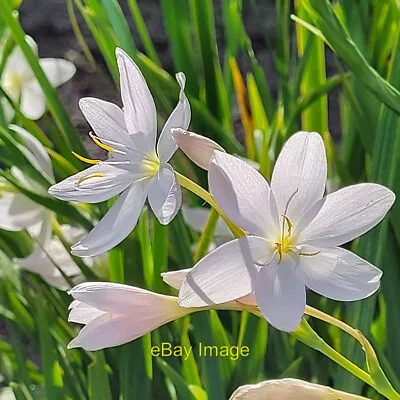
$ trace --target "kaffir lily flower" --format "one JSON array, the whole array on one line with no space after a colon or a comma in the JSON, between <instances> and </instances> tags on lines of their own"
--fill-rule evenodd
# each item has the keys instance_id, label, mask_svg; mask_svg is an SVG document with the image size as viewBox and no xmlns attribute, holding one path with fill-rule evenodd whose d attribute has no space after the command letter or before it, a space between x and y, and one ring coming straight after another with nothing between
<instances>
[{"instance_id":1,"label":"kaffir lily flower","mask_svg":"<svg viewBox=\"0 0 400 400\"><path fill-rule=\"evenodd\" d=\"M135 287L116 283L101 282L95 283L89 282L80 284L68 292L76 299L70 305L69 321L86 325L81 330L76 338L69 343L68 348L81 347L90 351L117 346L134 340L173 320L180 318L194 310L180 307L176 297L159 294Z\"/></svg>"},{"instance_id":2,"label":"kaffir lily flower","mask_svg":"<svg viewBox=\"0 0 400 400\"><path fill-rule=\"evenodd\" d=\"M16 46L7 59L3 72L1 76L0 85L13 101L20 104L21 111L26 117L34 120L38 119L44 114L46 107L46 102L44 93L27 61L20 47ZM72 78L76 71L74 64L64 59L48 58L39 59L39 63L51 84L55 87L60 86ZM4 102L3 105L7 121L11 121L14 113L11 107L8 103ZM26 35L26 40L37 55L38 51L37 45L32 38Z\"/></svg>"},{"instance_id":3,"label":"kaffir lily flower","mask_svg":"<svg viewBox=\"0 0 400 400\"><path fill-rule=\"evenodd\" d=\"M229 400L262 400L266 399L287 400L339 400L367 400L366 398L333 389L329 387L316 384L296 379L288 378L284 379L263 381L257 384L244 385L238 388L232 395Z\"/></svg>"},{"instance_id":4,"label":"kaffir lily flower","mask_svg":"<svg viewBox=\"0 0 400 400\"><path fill-rule=\"evenodd\" d=\"M121 242L135 227L140 213L147 198L151 207L161 224L168 224L178 212L181 204L181 189L173 169L168 162L177 148L171 134L171 128L178 127L187 129L191 116L190 105L184 93L185 76L182 72L175 75L181 88L179 102L166 122L156 145L157 125L156 108L150 91L139 69L130 57L122 49L117 49L116 54L119 69L123 110L114 104L93 98L85 98L80 101L81 110L97 135L92 137L97 144L110 152L111 158L76 174L53 186L49 190L50 194L62 200L92 203L102 202L120 194L119 198L104 217L86 237L72 247L72 253L81 257L97 255L106 252Z\"/></svg>"},{"instance_id":5,"label":"kaffir lily flower","mask_svg":"<svg viewBox=\"0 0 400 400\"><path fill-rule=\"evenodd\" d=\"M78 280L81 272L58 238L52 236L51 220L53 213L38 203L34 202L21 193L13 191L4 182L4 187L0 194L0 228L11 231L21 231L26 229L37 242L32 253L23 259L14 259L15 263L21 268L38 274L51 285L62 290L70 287L59 270L54 264L61 268L66 275ZM50 181L54 181L54 176L50 158L46 150L37 139L21 127L14 125L8 126L24 144L20 149L35 167ZM14 166L11 169L12 175L24 186L39 193L47 195L46 189L35 182L26 178L23 171ZM62 224L61 229L67 240L76 241L84 235L85 230ZM88 266L101 265L101 260L93 260L89 259Z\"/></svg>"},{"instance_id":6,"label":"kaffir lily flower","mask_svg":"<svg viewBox=\"0 0 400 400\"><path fill-rule=\"evenodd\" d=\"M215 200L229 219L247 231L249 235L224 244L203 258L188 274L179 293L180 305L187 307L196 307L227 302L250 293L254 291L259 308L267 320L278 329L292 331L299 325L306 306L306 287L331 299L343 301L359 300L371 295L378 289L382 271L348 250L337 247L352 240L368 231L382 220L394 202L395 194L385 187L371 183L353 185L324 196L327 173L326 155L322 139L317 133L299 132L288 140L277 159L270 186L260 174L241 160L224 153L216 151L209 167L209 189Z\"/></svg>"}]
</instances>

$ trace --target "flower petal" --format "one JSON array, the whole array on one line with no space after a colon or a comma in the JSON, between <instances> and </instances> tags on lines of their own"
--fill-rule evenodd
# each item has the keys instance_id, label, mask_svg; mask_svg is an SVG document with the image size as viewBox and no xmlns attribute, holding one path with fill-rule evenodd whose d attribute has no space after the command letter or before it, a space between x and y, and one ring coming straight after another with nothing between
<instances>
[{"instance_id":1,"label":"flower petal","mask_svg":"<svg viewBox=\"0 0 400 400\"><path fill-rule=\"evenodd\" d=\"M49 194L61 200L91 203L98 203L109 199L123 192L135 179L135 175L124 169L103 162L97 164L63 180L49 188Z\"/></svg>"},{"instance_id":2,"label":"flower petal","mask_svg":"<svg viewBox=\"0 0 400 400\"><path fill-rule=\"evenodd\" d=\"M286 378L284 379L263 381L257 384L250 384L239 387L232 395L229 400L256 400L273 399L288 400L290 399L299 400L356 400L357 398L361 400L362 398L351 394L335 390L329 387L316 384L296 379Z\"/></svg>"},{"instance_id":3,"label":"flower petal","mask_svg":"<svg viewBox=\"0 0 400 400\"><path fill-rule=\"evenodd\" d=\"M101 139L121 144L126 146L129 148L134 147L132 140L129 135L126 128L123 111L115 104L100 99L87 97L89 98L83 98L79 100L79 106L86 119L93 129L96 135ZM113 146L109 143L105 143L107 144Z\"/></svg>"},{"instance_id":4,"label":"flower petal","mask_svg":"<svg viewBox=\"0 0 400 400\"><path fill-rule=\"evenodd\" d=\"M19 193L14 193L3 191L2 190L0 198L0 228L3 229L13 231L19 231L27 228L41 221L42 221L45 209L25 196Z\"/></svg>"},{"instance_id":5,"label":"flower petal","mask_svg":"<svg viewBox=\"0 0 400 400\"><path fill-rule=\"evenodd\" d=\"M36 80L32 80L31 82L27 83L22 87L21 98L20 110L26 117L30 119L35 120L39 119L44 113L46 109L46 103L45 96L39 84Z\"/></svg>"},{"instance_id":6,"label":"flower petal","mask_svg":"<svg viewBox=\"0 0 400 400\"><path fill-rule=\"evenodd\" d=\"M301 231L298 241L299 243L308 244L318 247L332 247L339 246L354 239L368 231L380 222L394 203L395 197L394 193L382 185L370 183L364 183L347 187L327 195L323 200L322 208L319 203L315 206L320 208L318 215Z\"/></svg>"},{"instance_id":7,"label":"flower petal","mask_svg":"<svg viewBox=\"0 0 400 400\"><path fill-rule=\"evenodd\" d=\"M75 65L71 62L63 59L51 58L43 58L39 60L39 63L51 84L55 87L60 86L71 79L74 75L76 71Z\"/></svg>"},{"instance_id":8,"label":"flower petal","mask_svg":"<svg viewBox=\"0 0 400 400\"><path fill-rule=\"evenodd\" d=\"M35 166L42 172L46 174L51 180L54 180L53 168L52 165L51 160L44 146L31 134L27 131L21 127L16 125L9 125L9 129L15 132L19 138L23 141L24 145L29 152L32 156L30 159Z\"/></svg>"},{"instance_id":9,"label":"flower petal","mask_svg":"<svg viewBox=\"0 0 400 400\"><path fill-rule=\"evenodd\" d=\"M294 331L300 323L305 310L306 300L306 292L304 282L295 274L296 261L289 256L285 256L279 264L273 264L261 268L255 282L255 291L257 303L261 311L268 322L276 328L285 331Z\"/></svg>"},{"instance_id":10,"label":"flower petal","mask_svg":"<svg viewBox=\"0 0 400 400\"><path fill-rule=\"evenodd\" d=\"M276 162L272 176L271 183L271 188L274 194L276 201L279 215L286 214L294 225L299 221L306 211L315 203L322 198L325 190L327 175L327 165L325 149L321 136L317 133L313 132L299 132L290 137L283 147Z\"/></svg>"},{"instance_id":11,"label":"flower petal","mask_svg":"<svg viewBox=\"0 0 400 400\"><path fill-rule=\"evenodd\" d=\"M179 210L181 205L182 199L181 189L173 169L169 164L165 164L165 166L161 166L156 174L151 181L149 187L149 194L148 192L149 203L154 213L161 224L166 225L175 217Z\"/></svg>"},{"instance_id":12,"label":"flower petal","mask_svg":"<svg viewBox=\"0 0 400 400\"><path fill-rule=\"evenodd\" d=\"M208 171L210 161L214 154L214 151L217 150L222 152L226 152L221 146L209 138L183 129L172 129L172 135L178 147L185 153L187 157L200 167Z\"/></svg>"},{"instance_id":13,"label":"flower petal","mask_svg":"<svg viewBox=\"0 0 400 400\"><path fill-rule=\"evenodd\" d=\"M82 257L93 256L104 253L122 242L135 227L146 198L148 188L146 182L139 181L132 184L128 189L124 191L103 218L87 236L74 245L71 249L72 254Z\"/></svg>"},{"instance_id":14,"label":"flower petal","mask_svg":"<svg viewBox=\"0 0 400 400\"><path fill-rule=\"evenodd\" d=\"M210 192L229 219L249 232L271 239L275 238L279 229L278 219L272 193L268 184L261 174L243 161L226 153L215 151L214 156L209 165L209 170L208 177Z\"/></svg>"},{"instance_id":15,"label":"flower petal","mask_svg":"<svg viewBox=\"0 0 400 400\"><path fill-rule=\"evenodd\" d=\"M157 152L161 162L168 162L176 150L177 149L177 145L171 134L171 128L180 128L186 130L190 124L191 114L191 110L189 102L184 92L186 79L185 75L183 72L176 74L176 78L179 84L180 88L179 102L169 117L164 126L160 135L157 145Z\"/></svg>"},{"instance_id":16,"label":"flower petal","mask_svg":"<svg viewBox=\"0 0 400 400\"><path fill-rule=\"evenodd\" d=\"M87 324L106 313L106 312L98 309L80 301L74 300L71 304L69 308L70 312L68 316L68 321L81 324Z\"/></svg>"},{"instance_id":17,"label":"flower petal","mask_svg":"<svg viewBox=\"0 0 400 400\"><path fill-rule=\"evenodd\" d=\"M86 318L91 321L82 329L77 337L67 347L81 347L91 351L119 345L133 340L153 330L166 323L183 316L192 311L179 307L176 297L162 295L126 285L103 282L87 283L79 285L69 292L76 298L89 300L84 302L88 307L92 306L99 309L112 310L95 319L79 313L74 313L72 318L82 320ZM79 303L75 303L75 307L82 307Z\"/></svg>"},{"instance_id":18,"label":"flower petal","mask_svg":"<svg viewBox=\"0 0 400 400\"><path fill-rule=\"evenodd\" d=\"M351 301L364 299L376 292L379 287L382 271L353 253L343 248L324 248L320 249L310 249L310 253L320 250L315 256L300 256L298 267L303 275L306 286L312 290L322 295L335 300L344 301Z\"/></svg>"},{"instance_id":19,"label":"flower petal","mask_svg":"<svg viewBox=\"0 0 400 400\"><path fill-rule=\"evenodd\" d=\"M210 212L210 208L198 207L190 207L182 206L182 212L183 216L186 223L188 225L197 232L202 233L207 223L209 216ZM214 233L214 237L220 237L232 239L233 237L232 233L228 227L223 219L219 217Z\"/></svg>"},{"instance_id":20,"label":"flower petal","mask_svg":"<svg viewBox=\"0 0 400 400\"><path fill-rule=\"evenodd\" d=\"M130 134L141 132L145 133L155 148L157 125L156 110L153 98L145 80L137 65L133 61L121 48L116 48L116 54L120 77L120 81L121 93L124 111L124 116L127 129Z\"/></svg>"},{"instance_id":21,"label":"flower petal","mask_svg":"<svg viewBox=\"0 0 400 400\"><path fill-rule=\"evenodd\" d=\"M188 268L186 269L178 270L174 271L170 271L161 273L161 278L162 276L163 281L173 288L179 291L187 275L191 270L193 268Z\"/></svg>"},{"instance_id":22,"label":"flower petal","mask_svg":"<svg viewBox=\"0 0 400 400\"><path fill-rule=\"evenodd\" d=\"M150 310L152 305L157 310L165 312L171 309L174 310L178 308L176 297L164 295L153 292L140 288L124 284L109 282L84 282L74 287L68 292L74 299L103 311L123 315L131 316L137 314L139 310L146 307Z\"/></svg>"},{"instance_id":23,"label":"flower petal","mask_svg":"<svg viewBox=\"0 0 400 400\"><path fill-rule=\"evenodd\" d=\"M227 243L219 247L210 253L197 263L187 276L179 292L179 304L184 307L199 307L214 304L219 304L235 300L252 292L257 277L258 267L257 263L265 262L265 259L270 258L271 252L270 247L264 239L256 236L246 236Z\"/></svg>"}]
</instances>

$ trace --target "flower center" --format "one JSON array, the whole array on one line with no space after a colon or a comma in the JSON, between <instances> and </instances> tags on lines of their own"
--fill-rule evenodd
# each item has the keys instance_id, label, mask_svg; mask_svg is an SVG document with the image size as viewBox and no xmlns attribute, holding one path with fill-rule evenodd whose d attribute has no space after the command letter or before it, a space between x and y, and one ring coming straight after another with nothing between
<instances>
[{"instance_id":1,"label":"flower center","mask_svg":"<svg viewBox=\"0 0 400 400\"><path fill-rule=\"evenodd\" d=\"M292 235L291 237L292 231L293 226L290 220L286 215L282 215L283 220L282 225L281 234L279 240L275 242L276 250L279 255L279 262L281 262L283 255L289 253L290 251L294 251L293 240Z\"/></svg>"},{"instance_id":2,"label":"flower center","mask_svg":"<svg viewBox=\"0 0 400 400\"><path fill-rule=\"evenodd\" d=\"M6 81L6 86L9 91L13 93L18 93L20 92L24 82L24 77L20 75L12 73L10 73L7 78Z\"/></svg>"},{"instance_id":3,"label":"flower center","mask_svg":"<svg viewBox=\"0 0 400 400\"><path fill-rule=\"evenodd\" d=\"M153 153L148 153L142 162L143 167L146 173L149 177L153 177L158 171L160 167L160 161L156 153L152 152Z\"/></svg>"}]
</instances>

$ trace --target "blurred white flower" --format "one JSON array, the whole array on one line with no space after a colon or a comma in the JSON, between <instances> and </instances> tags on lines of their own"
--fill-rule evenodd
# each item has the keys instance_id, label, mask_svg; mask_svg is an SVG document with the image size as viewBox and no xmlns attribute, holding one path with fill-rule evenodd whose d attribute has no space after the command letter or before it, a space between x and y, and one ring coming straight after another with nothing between
<instances>
[{"instance_id":1,"label":"blurred white flower","mask_svg":"<svg viewBox=\"0 0 400 400\"><path fill-rule=\"evenodd\" d=\"M176 127L187 128L190 122L191 113L189 103L184 93L185 76L182 72L175 75L181 88L179 102L167 120L156 145L157 127L157 118L155 105L149 89L139 69L130 57L120 48L116 52L120 76L123 111L115 104L92 98L81 99L80 108L97 136L92 135L96 143L111 153L111 158L95 165L51 187L48 193L62 200L95 203L109 199L119 194L119 198L104 217L86 237L72 247L72 253L81 257L97 255L107 251L120 243L135 227L140 213L147 197L151 207L161 224L167 224L175 217L181 205L181 189L173 169L168 162L178 147L171 135L171 128Z\"/></svg>"},{"instance_id":2,"label":"blurred white flower","mask_svg":"<svg viewBox=\"0 0 400 400\"><path fill-rule=\"evenodd\" d=\"M25 258L13 260L19 267L41 275L49 284L62 290L70 288L61 273L56 267L53 262L68 276L79 279L80 271L58 238L52 236L51 220L53 213L38 203L34 202L20 192L1 190L0 195L0 228L11 231L27 230L32 237L38 242L30 255ZM37 169L50 180L54 182L54 176L50 158L46 150L37 139L21 127L14 125L8 126L20 139L24 145L20 147L24 154ZM46 189L34 181L26 178L22 170L13 165L10 172L24 186L37 192L47 195ZM86 232L82 229L63 225L61 229L67 240L73 242L80 239ZM88 266L94 265L94 260L88 260Z\"/></svg>"},{"instance_id":3,"label":"blurred white flower","mask_svg":"<svg viewBox=\"0 0 400 400\"><path fill-rule=\"evenodd\" d=\"M69 321L85 325L80 331L77 337L69 343L68 348L82 347L86 350L92 351L120 345L126 343L144 335L165 324L192 312L192 309L183 308L178 305L178 298L152 292L139 288L122 284L105 282L90 282L80 284L68 292L76 299L70 305Z\"/></svg>"},{"instance_id":4,"label":"blurred white flower","mask_svg":"<svg viewBox=\"0 0 400 400\"><path fill-rule=\"evenodd\" d=\"M284 379L263 381L257 384L250 384L239 387L232 395L229 400L263 400L267 399L282 400L358 400L367 400L366 398L333 389L329 387L311 383L296 379L288 378Z\"/></svg>"},{"instance_id":5,"label":"blurred white flower","mask_svg":"<svg viewBox=\"0 0 400 400\"><path fill-rule=\"evenodd\" d=\"M348 250L337 247L352 240L368 231L382 220L394 202L395 194L381 185L369 183L354 185L324 196L327 172L326 155L322 139L318 133L298 132L287 141L278 158L273 173L270 187L261 174L239 159L216 150L210 163L208 176L210 191L215 200L230 220L247 231L250 235L226 243L203 258L189 273L180 290L179 299L181 306L196 307L227 302L255 291L258 305L266 319L274 326L281 330L292 331L299 325L306 306L306 287L320 294L335 300L350 301L362 299L371 295L378 289L382 271Z\"/></svg>"},{"instance_id":6,"label":"blurred white flower","mask_svg":"<svg viewBox=\"0 0 400 400\"><path fill-rule=\"evenodd\" d=\"M192 207L182 206L182 213L185 223L198 233L202 233L206 226L209 217L210 209L201 207ZM219 217L214 233L214 240L210 245L208 251L211 251L215 249L215 247L233 239L234 238L232 233L222 218Z\"/></svg>"},{"instance_id":7,"label":"blurred white flower","mask_svg":"<svg viewBox=\"0 0 400 400\"><path fill-rule=\"evenodd\" d=\"M44 114L46 107L45 96L41 88L20 47L16 46L12 51L7 59L3 72L1 76L0 85L13 101L20 104L21 111L26 117L34 120L38 119ZM58 87L72 78L76 71L74 64L63 59L49 58L39 59L40 65L50 82L54 87ZM3 101L3 106L8 123L12 118L14 114L11 106L7 103ZM26 36L26 40L37 56L38 52L37 45L31 37Z\"/></svg>"}]
</instances>

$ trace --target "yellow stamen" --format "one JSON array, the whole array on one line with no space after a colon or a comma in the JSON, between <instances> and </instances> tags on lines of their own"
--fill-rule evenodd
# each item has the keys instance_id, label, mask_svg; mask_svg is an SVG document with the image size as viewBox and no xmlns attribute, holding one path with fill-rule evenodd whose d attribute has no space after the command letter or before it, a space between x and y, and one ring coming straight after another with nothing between
<instances>
[{"instance_id":1,"label":"yellow stamen","mask_svg":"<svg viewBox=\"0 0 400 400\"><path fill-rule=\"evenodd\" d=\"M308 253L300 252L299 255L302 256L314 256L319 254L320 252L319 250L318 252L312 253Z\"/></svg>"},{"instance_id":2,"label":"yellow stamen","mask_svg":"<svg viewBox=\"0 0 400 400\"><path fill-rule=\"evenodd\" d=\"M102 177L106 176L102 173L93 173L79 179L77 183L77 185L78 185L87 180L93 178L98 177Z\"/></svg>"},{"instance_id":3,"label":"yellow stamen","mask_svg":"<svg viewBox=\"0 0 400 400\"><path fill-rule=\"evenodd\" d=\"M290 235L292 227L292 224L290 220L286 215L282 215L282 216L287 223L288 225L288 234Z\"/></svg>"},{"instance_id":4,"label":"yellow stamen","mask_svg":"<svg viewBox=\"0 0 400 400\"><path fill-rule=\"evenodd\" d=\"M281 262L283 255L282 249L282 245L279 243L275 243L277 247L277 250L279 255L279 259L278 264Z\"/></svg>"},{"instance_id":5,"label":"yellow stamen","mask_svg":"<svg viewBox=\"0 0 400 400\"><path fill-rule=\"evenodd\" d=\"M100 147L105 150L108 151L115 151L115 148L112 147L104 144L95 137L92 134L91 136L92 140Z\"/></svg>"},{"instance_id":6,"label":"yellow stamen","mask_svg":"<svg viewBox=\"0 0 400 400\"><path fill-rule=\"evenodd\" d=\"M102 161L100 160L86 158L78 154L73 151L72 150L72 154L81 161L90 164L96 164L100 162Z\"/></svg>"}]
</instances>

